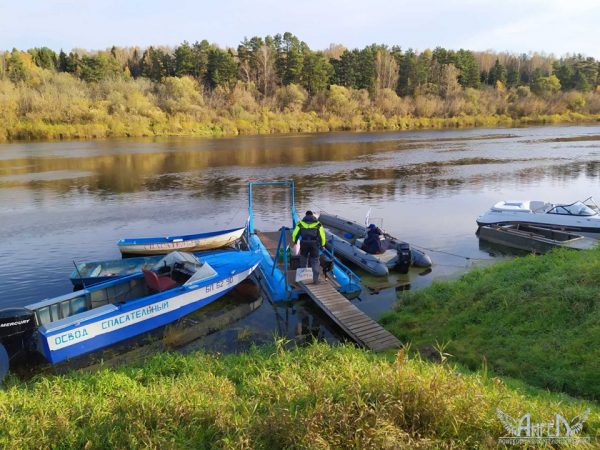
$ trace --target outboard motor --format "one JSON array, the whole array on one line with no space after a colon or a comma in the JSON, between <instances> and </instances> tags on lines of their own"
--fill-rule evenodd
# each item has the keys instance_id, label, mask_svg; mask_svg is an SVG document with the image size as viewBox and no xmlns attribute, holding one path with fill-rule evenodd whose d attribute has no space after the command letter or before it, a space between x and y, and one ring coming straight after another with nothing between
<instances>
[{"instance_id":1,"label":"outboard motor","mask_svg":"<svg viewBox=\"0 0 600 450\"><path fill-rule=\"evenodd\" d=\"M408 273L411 263L411 254L410 245L407 243L400 243L397 248L397 255L398 257L396 266L396 270L403 274Z\"/></svg>"},{"instance_id":2,"label":"outboard motor","mask_svg":"<svg viewBox=\"0 0 600 450\"><path fill-rule=\"evenodd\" d=\"M33 333L36 329L34 313L24 308L9 308L0 310L0 346L5 349L9 359L18 354L22 351L29 350L31 347ZM0 381L5 374L0 373ZM4 367L0 367L0 372L4 371Z\"/></svg>"}]
</instances>

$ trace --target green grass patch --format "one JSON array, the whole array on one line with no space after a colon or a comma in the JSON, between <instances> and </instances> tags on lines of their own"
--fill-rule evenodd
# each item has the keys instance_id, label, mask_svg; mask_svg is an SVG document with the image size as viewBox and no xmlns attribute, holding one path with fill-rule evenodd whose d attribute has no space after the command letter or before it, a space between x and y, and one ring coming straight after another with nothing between
<instances>
[{"instance_id":1,"label":"green grass patch","mask_svg":"<svg viewBox=\"0 0 600 450\"><path fill-rule=\"evenodd\" d=\"M229 356L158 354L140 365L87 373L74 372L59 376L39 376L25 383L9 377L6 388L0 392L0 447L5 448L265 448L466 448L495 447L499 436L507 435L496 415L497 407L517 418L529 412L536 421L549 420L558 412L570 419L591 407L592 413L582 433L595 438L600 426L599 409L596 405L522 386L509 386L499 378L489 378L485 373L464 374L448 366L405 358L404 352L377 355L348 346L332 347L325 344L287 351L280 345Z\"/></svg>"},{"instance_id":2,"label":"green grass patch","mask_svg":"<svg viewBox=\"0 0 600 450\"><path fill-rule=\"evenodd\" d=\"M396 308L382 319L382 323L404 342L411 342L414 349L443 344L446 350L459 362L474 370L486 363L495 373L521 379L532 385L594 399L600 399L600 249L586 251L557 250L542 256L528 256L470 272L457 281L438 283L419 291L402 294Z\"/></svg>"}]
</instances>

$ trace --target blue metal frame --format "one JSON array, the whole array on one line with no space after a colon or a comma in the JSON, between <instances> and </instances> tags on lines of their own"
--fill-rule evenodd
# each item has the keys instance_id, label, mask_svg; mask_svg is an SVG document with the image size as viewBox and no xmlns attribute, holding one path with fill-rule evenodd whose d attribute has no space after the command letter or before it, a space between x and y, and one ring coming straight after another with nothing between
<instances>
[{"instance_id":1,"label":"blue metal frame","mask_svg":"<svg viewBox=\"0 0 600 450\"><path fill-rule=\"evenodd\" d=\"M277 266L277 260L279 256L279 252L282 248L283 250L284 273L285 287L286 292L289 296L290 291L290 287L287 282L288 270L288 259L287 252L286 231L290 229L286 227L280 227L280 235L277 248L275 252L275 256L271 272L272 277Z\"/></svg>"},{"instance_id":2,"label":"blue metal frame","mask_svg":"<svg viewBox=\"0 0 600 450\"><path fill-rule=\"evenodd\" d=\"M295 202L294 193L295 189L293 180L286 180L284 181L256 182L249 182L248 187L248 210L249 214L248 225L248 233L250 234L254 233L254 228L253 205L252 199L253 197L253 186L268 185L285 185L290 187L291 201L292 225L292 229L295 227L298 220L297 214L295 208Z\"/></svg>"}]
</instances>

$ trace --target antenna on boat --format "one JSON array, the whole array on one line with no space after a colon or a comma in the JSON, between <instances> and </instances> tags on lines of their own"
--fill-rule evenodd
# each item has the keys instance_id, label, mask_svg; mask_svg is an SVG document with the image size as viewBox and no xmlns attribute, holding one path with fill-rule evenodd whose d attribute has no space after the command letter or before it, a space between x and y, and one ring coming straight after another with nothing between
<instances>
[{"instance_id":1,"label":"antenna on boat","mask_svg":"<svg viewBox=\"0 0 600 450\"><path fill-rule=\"evenodd\" d=\"M77 265L75 261L74 260L72 261L75 267L77 273L81 282L82 287L85 289L86 289L85 283Z\"/></svg>"}]
</instances>

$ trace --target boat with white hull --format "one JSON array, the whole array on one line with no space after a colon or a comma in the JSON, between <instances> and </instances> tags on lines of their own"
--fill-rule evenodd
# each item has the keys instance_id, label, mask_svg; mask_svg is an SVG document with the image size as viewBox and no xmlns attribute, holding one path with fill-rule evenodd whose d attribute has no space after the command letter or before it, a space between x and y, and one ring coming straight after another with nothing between
<instances>
[{"instance_id":1,"label":"boat with white hull","mask_svg":"<svg viewBox=\"0 0 600 450\"><path fill-rule=\"evenodd\" d=\"M239 227L239 228L223 230L198 234L160 237L142 238L128 238L122 239L117 242L120 252L124 255L159 255L178 250L180 251L195 252L216 249L230 245L241 239L246 227Z\"/></svg>"},{"instance_id":2,"label":"boat with white hull","mask_svg":"<svg viewBox=\"0 0 600 450\"><path fill-rule=\"evenodd\" d=\"M557 204L541 201L524 200L520 201L501 201L477 218L477 223L480 227L487 225L523 224L567 231L571 231L588 236L600 238L600 216L598 207L590 196L588 199L567 204Z\"/></svg>"}]
</instances>

